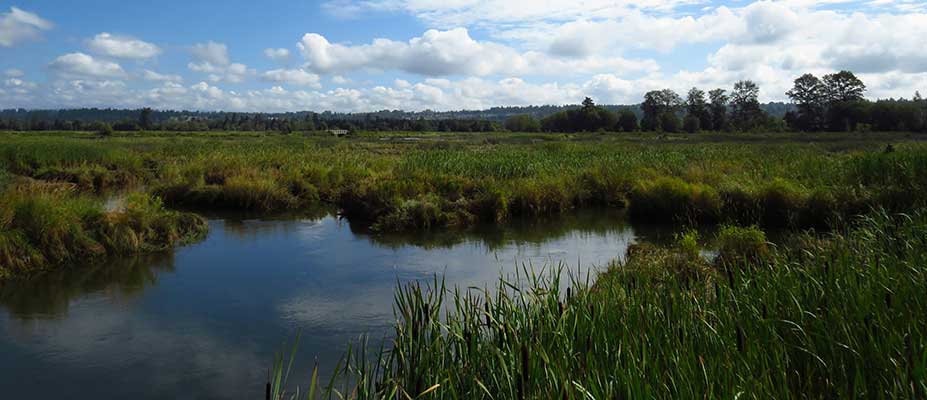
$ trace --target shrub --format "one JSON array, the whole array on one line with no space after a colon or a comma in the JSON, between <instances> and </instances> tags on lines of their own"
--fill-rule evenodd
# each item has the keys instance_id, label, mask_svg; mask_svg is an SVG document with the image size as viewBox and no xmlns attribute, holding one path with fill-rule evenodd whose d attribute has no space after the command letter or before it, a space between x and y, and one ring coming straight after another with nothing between
<instances>
[{"instance_id":1,"label":"shrub","mask_svg":"<svg viewBox=\"0 0 927 400\"><path fill-rule=\"evenodd\" d=\"M427 230L433 227L446 226L449 221L448 215L444 212L440 206L440 200L432 196L418 200L405 200L396 208L379 218L373 226L373 230L384 231L399 231L415 229L422 230Z\"/></svg>"},{"instance_id":2,"label":"shrub","mask_svg":"<svg viewBox=\"0 0 927 400\"><path fill-rule=\"evenodd\" d=\"M633 218L651 221L657 221L681 223L708 223L717 221L720 216L721 206L721 200L717 192L707 185L687 183L677 178L667 177L661 177L654 180L638 182L637 186L632 190L629 209L630 213Z\"/></svg>"},{"instance_id":3,"label":"shrub","mask_svg":"<svg viewBox=\"0 0 927 400\"><path fill-rule=\"evenodd\" d=\"M776 178L764 187L761 193L761 203L764 213L762 222L763 226L772 227L793 227L798 225L798 219L799 213L805 206L805 199L801 190L794 184L780 178Z\"/></svg>"},{"instance_id":4,"label":"shrub","mask_svg":"<svg viewBox=\"0 0 927 400\"><path fill-rule=\"evenodd\" d=\"M699 241L699 232L693 229L691 229L682 233L676 234L676 244L681 253L688 258L694 259L700 257L698 239Z\"/></svg>"},{"instance_id":5,"label":"shrub","mask_svg":"<svg viewBox=\"0 0 927 400\"><path fill-rule=\"evenodd\" d=\"M482 191L476 194L469 204L469 212L475 216L480 220L490 222L501 222L506 220L509 215L509 202L508 195L500 189L490 188Z\"/></svg>"},{"instance_id":6,"label":"shrub","mask_svg":"<svg viewBox=\"0 0 927 400\"><path fill-rule=\"evenodd\" d=\"M767 259L770 254L769 246L764 232L756 226L749 227L723 226L719 232L716 239L718 250L717 264L725 267L732 266L737 266L744 267L750 265L757 265Z\"/></svg>"},{"instance_id":7,"label":"shrub","mask_svg":"<svg viewBox=\"0 0 927 400\"><path fill-rule=\"evenodd\" d=\"M77 260L86 260L110 254L127 254L168 249L179 244L188 243L204 238L207 228L206 221L195 215L164 210L160 199L142 194L133 194L128 197L125 212L106 213L102 211L99 202L65 192L49 191L43 184L25 184L29 186L13 189L0 197L0 277L11 277Z\"/></svg>"},{"instance_id":8,"label":"shrub","mask_svg":"<svg viewBox=\"0 0 927 400\"><path fill-rule=\"evenodd\" d=\"M39 268L45 265L46 261L43 255L30 244L26 236L23 232L18 230L8 231L0 230L0 280L22 274L27 273L29 270Z\"/></svg>"},{"instance_id":9,"label":"shrub","mask_svg":"<svg viewBox=\"0 0 927 400\"><path fill-rule=\"evenodd\" d=\"M99 132L98 132L100 136L104 137L108 137L112 136L114 132L113 128L110 124L104 123L100 128Z\"/></svg>"}]
</instances>

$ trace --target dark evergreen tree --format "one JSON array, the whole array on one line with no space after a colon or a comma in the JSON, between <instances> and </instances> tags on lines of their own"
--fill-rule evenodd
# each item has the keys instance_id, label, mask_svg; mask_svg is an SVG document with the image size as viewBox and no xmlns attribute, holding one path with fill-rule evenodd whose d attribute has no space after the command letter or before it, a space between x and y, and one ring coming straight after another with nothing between
<instances>
[{"instance_id":1,"label":"dark evergreen tree","mask_svg":"<svg viewBox=\"0 0 927 400\"><path fill-rule=\"evenodd\" d=\"M618 121L618 126L622 132L632 132L638 130L638 122L637 115L633 111L626 109L620 110Z\"/></svg>"},{"instance_id":2,"label":"dark evergreen tree","mask_svg":"<svg viewBox=\"0 0 927 400\"><path fill-rule=\"evenodd\" d=\"M139 120L139 126L143 129L148 130L152 129L154 125L152 117L153 110L150 108L143 108L140 113Z\"/></svg>"},{"instance_id":3,"label":"dark evergreen tree","mask_svg":"<svg viewBox=\"0 0 927 400\"><path fill-rule=\"evenodd\" d=\"M728 129L728 119L727 112L729 100L729 96L726 94L726 90L720 88L709 91L709 101L710 99L709 109L711 116L712 128L719 131Z\"/></svg>"}]
</instances>

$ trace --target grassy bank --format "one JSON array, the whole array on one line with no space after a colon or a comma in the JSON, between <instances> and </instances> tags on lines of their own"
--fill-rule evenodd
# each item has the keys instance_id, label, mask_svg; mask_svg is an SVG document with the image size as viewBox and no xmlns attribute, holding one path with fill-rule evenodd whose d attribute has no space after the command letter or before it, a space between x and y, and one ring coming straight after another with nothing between
<instances>
[{"instance_id":1,"label":"grassy bank","mask_svg":"<svg viewBox=\"0 0 927 400\"><path fill-rule=\"evenodd\" d=\"M728 135L578 134L435 134L414 136L364 133L348 139L300 135L227 133L151 133L101 139L91 134L57 134L5 133L0 148L0 163L10 173L43 180L74 183L83 192L96 192L141 184L171 207L275 212L305 208L320 202L333 204L355 220L367 221L380 231L418 230L449 226L471 226L477 222L501 222L512 218L556 214L568 209L593 206L627 207L632 217L646 222L759 224L768 227L826 227L836 218L857 215L875 206L904 211L924 202L927 191L927 146L920 144L921 136L900 134ZM885 152L887 142L893 144L893 152Z\"/></svg>"},{"instance_id":2,"label":"grassy bank","mask_svg":"<svg viewBox=\"0 0 927 400\"><path fill-rule=\"evenodd\" d=\"M116 254L124 255L167 250L179 244L188 243L204 238L207 228L205 220L193 214L166 210L159 199L143 194L128 195L123 209L116 211L105 211L101 200L75 193L74 186L70 184L15 179L6 185L0 197L0 279L28 276L50 268L58 268Z\"/></svg>"},{"instance_id":3,"label":"grassy bank","mask_svg":"<svg viewBox=\"0 0 927 400\"><path fill-rule=\"evenodd\" d=\"M428 288L415 284L396 290L396 330L378 356L370 357L363 342L347 354L330 386L315 382L307 398L402 399L406 398L481 399L745 398L923 398L927 392L927 211L904 215L877 214L860 220L854 227L822 237L798 236L788 245L777 247L767 244L761 230L727 227L717 234L718 258L712 262L698 257L695 234L683 235L671 250L638 245L630 250L626 263L614 265L591 286L579 281L563 292L559 281L544 274L523 276L521 280L501 281L495 292L448 290L438 281ZM285 399L285 363L282 357L277 364L274 395Z\"/></svg>"},{"instance_id":4,"label":"grassy bank","mask_svg":"<svg viewBox=\"0 0 927 400\"><path fill-rule=\"evenodd\" d=\"M187 214L172 213L161 208L160 202L172 209L247 211L258 215L308 209L323 204L338 208L355 223L369 225L376 232L424 231L446 227L469 228L481 223L497 223L556 214L572 209L597 207L626 208L631 218L648 223L757 225L778 228L829 228L834 222L879 207L894 211L911 210L927 201L927 145L920 142L924 137L910 134L720 135L462 133L420 135L363 133L346 139L310 135L221 132L198 133L152 132L102 138L93 133L0 133L0 184L29 179L37 187L69 187L69 194L51 194L41 190L3 189L2 263L5 274L109 254L162 249L198 236L203 222ZM106 214L91 198L130 188L147 192L147 202L157 205L140 212Z\"/></svg>"}]
</instances>

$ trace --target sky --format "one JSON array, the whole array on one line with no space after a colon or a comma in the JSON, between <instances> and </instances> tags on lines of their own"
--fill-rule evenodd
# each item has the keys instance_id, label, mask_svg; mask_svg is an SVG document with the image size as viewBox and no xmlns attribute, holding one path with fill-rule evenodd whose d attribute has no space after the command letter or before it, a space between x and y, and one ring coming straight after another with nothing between
<instances>
[{"instance_id":1,"label":"sky","mask_svg":"<svg viewBox=\"0 0 927 400\"><path fill-rule=\"evenodd\" d=\"M65 108L98 107L280 112L302 110L352 112L402 109L406 111L480 109L498 106L577 104L587 95L601 104L637 104L647 91L668 88L683 94L690 88L730 88L738 80L749 79L759 83L761 101L784 101L794 79L807 72L822 75L844 69L854 71L867 85L869 99L911 97L916 91L927 92L927 0L778 0L774 1L624 0L263 0L134 1L86 0L0 0L0 108Z\"/></svg>"}]
</instances>

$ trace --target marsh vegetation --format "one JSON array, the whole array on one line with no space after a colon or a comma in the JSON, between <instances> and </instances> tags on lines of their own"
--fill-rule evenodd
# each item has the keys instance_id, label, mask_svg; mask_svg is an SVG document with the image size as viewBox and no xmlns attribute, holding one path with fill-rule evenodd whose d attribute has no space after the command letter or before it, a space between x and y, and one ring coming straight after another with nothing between
<instances>
[{"instance_id":1,"label":"marsh vegetation","mask_svg":"<svg viewBox=\"0 0 927 400\"><path fill-rule=\"evenodd\" d=\"M453 231L465 235L481 226L535 220L579 209L622 209L636 223L671 224L681 235L669 246L638 245L596 279L565 283L561 274L528 270L518 279L501 281L495 290L479 291L413 284L396 289L396 327L381 351L359 342L338 366L322 366L337 385L318 384L312 396L366 398L466 398L765 397L917 397L925 394L925 273L927 225L922 209L927 191L927 148L921 135L904 133L725 134L611 133L358 133L339 139L320 133L198 132L30 133L0 132L0 182L3 186L0 213L0 278L19 278L91 258L159 251L203 238L208 227L198 212L223 210L268 216L324 206L333 209L388 245L391 235L404 232L431 233L454 243ZM105 201L117 192L129 193L119 208L105 209ZM277 395L292 396L293 383L285 384L281 373ZM772 245L763 231L790 231ZM717 226L710 235L696 233L699 226ZM702 250L707 246L714 250L708 259Z\"/></svg>"},{"instance_id":2,"label":"marsh vegetation","mask_svg":"<svg viewBox=\"0 0 927 400\"><path fill-rule=\"evenodd\" d=\"M522 275L500 279L494 291L446 286L438 278L430 284L414 283L397 289L395 299L396 328L380 348L364 339L355 344L336 367L336 375L328 382L318 383L319 365L311 372L312 383L288 375L285 352L278 356L272 388L274 398L315 398L396 399L405 398L468 399L744 398L919 398L927 394L927 308L925 263L927 259L927 214L875 214L824 236L798 234L787 244L772 247L758 228L724 228L712 239L720 250L718 256L708 260L692 249L698 234L680 235L677 244L668 248L645 245L631 246L625 261L615 263L593 283L573 278L564 291L561 270L533 272L526 268ZM291 388L294 380L304 384L301 396Z\"/></svg>"},{"instance_id":3,"label":"marsh vegetation","mask_svg":"<svg viewBox=\"0 0 927 400\"><path fill-rule=\"evenodd\" d=\"M621 135L575 134L458 134L417 137L362 135L345 140L317 136L212 133L157 133L107 137L76 133L4 133L0 147L0 161L5 172L3 234L7 260L19 270L84 254L157 248L194 239L203 226L192 215L158 211L164 206L193 210L224 210L270 213L300 210L326 203L341 210L345 216L384 232L452 227L462 229L479 223L555 214L575 208L594 207L627 208L632 219L688 225L707 224L759 225L768 228L828 228L836 221L880 207L893 211L908 211L923 202L927 178L927 149L915 134L820 134L803 137L804 143L791 143L771 135L703 135L698 137L646 134ZM130 223L103 216L91 198L132 188L144 188L121 219L136 218ZM133 226L131 237L111 238L102 231L117 229L107 225ZM28 213L31 208L53 203L55 212ZM33 215L70 221L25 221ZM41 229L42 223L69 233Z\"/></svg>"}]
</instances>

